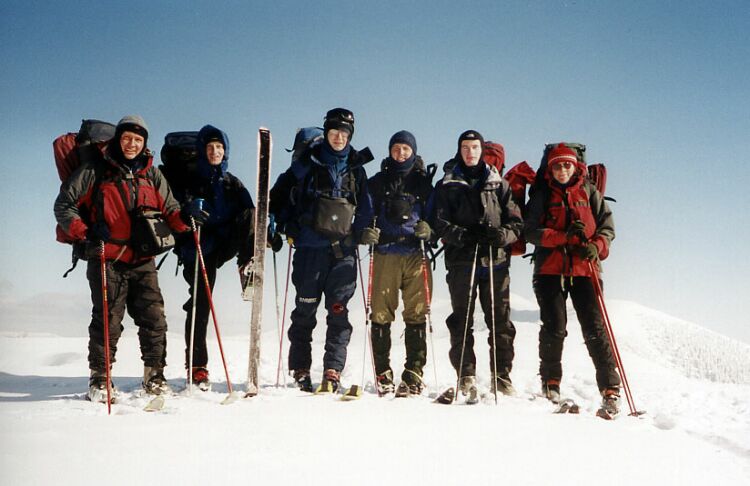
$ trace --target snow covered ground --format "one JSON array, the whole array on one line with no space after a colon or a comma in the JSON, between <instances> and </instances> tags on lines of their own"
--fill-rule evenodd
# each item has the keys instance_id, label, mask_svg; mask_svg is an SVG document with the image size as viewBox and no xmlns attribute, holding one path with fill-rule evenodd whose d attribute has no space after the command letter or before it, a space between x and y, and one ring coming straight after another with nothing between
<instances>
[{"instance_id":1,"label":"snow covered ground","mask_svg":"<svg viewBox=\"0 0 750 486\"><path fill-rule=\"evenodd\" d=\"M167 377L178 392L160 413L143 413L144 398L137 397L141 367L134 326L127 320L114 368L115 384L123 393L123 404L113 405L113 416L107 416L106 407L83 400L87 383L86 338L7 330L0 333L0 484L182 484L360 484L657 485L750 484L750 346L631 302L611 301L609 309L637 407L648 412L642 418L623 416L609 423L593 416L599 402L593 370L576 322L572 316L564 356L563 395L574 398L582 407L581 415L555 415L547 401L529 398L538 391L537 350L538 315L535 304L513 295L513 318L518 330L513 378L520 397L485 400L477 406L433 404L429 397L406 399L378 398L369 387L360 401L342 402L330 396L311 396L291 388L275 388L278 336L274 320L267 318L263 336L261 376L264 387L260 396L221 406L227 388L214 339L210 343L213 392L186 395L181 360L183 346L181 333L169 334ZM448 341L444 321L447 302L435 302L434 342L440 390L454 384L455 376L447 360ZM242 390L247 373L248 337L231 333L223 338L233 385ZM364 335L358 323L351 342L344 385L361 382ZM486 331L480 323L477 349L480 384L486 389L488 382ZM313 379L320 381L324 324L315 333ZM399 374L404 355L400 324L394 324L393 366ZM434 395L435 372L430 357L425 377ZM354 321L361 324L361 310L352 310ZM372 381L368 359L366 381Z\"/></svg>"}]
</instances>

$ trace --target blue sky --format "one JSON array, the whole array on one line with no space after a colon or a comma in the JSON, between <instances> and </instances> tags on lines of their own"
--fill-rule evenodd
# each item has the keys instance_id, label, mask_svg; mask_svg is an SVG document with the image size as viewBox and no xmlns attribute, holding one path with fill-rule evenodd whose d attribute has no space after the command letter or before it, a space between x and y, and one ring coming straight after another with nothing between
<instances>
[{"instance_id":1,"label":"blue sky","mask_svg":"<svg viewBox=\"0 0 750 486\"><path fill-rule=\"evenodd\" d=\"M429 162L441 163L454 155L457 135L470 127L505 145L509 166L524 159L536 167L545 142L564 140L587 143L590 161L604 162L609 168L608 193L618 200L613 206L618 233L605 268L605 285L608 297L633 300L750 343L747 243L750 239L747 153L750 146L750 45L747 41L750 7L748 2L605 2L583 1L555 2L381 2L363 7L364 2L69 2L3 1L0 5L0 79L2 163L0 227L5 228L0 246L0 300L5 306L51 293L85 293L87 288L82 269L65 281L59 277L69 264L69 249L54 242L52 205L59 186L50 144L59 133L76 130L82 117L115 121L125 114L140 113L151 126L150 147L158 152L165 133L213 124L227 131L233 145L229 169L254 188L255 129L267 125L275 136L274 177L288 164L287 148L297 127L320 124L326 109L341 105L353 110L357 119L354 147L370 146L378 159L385 157L390 134L405 128L416 134L420 154ZM529 265L521 260L513 263L511 292L532 298ZM181 302L184 282L171 278L172 264L162 278L167 301Z\"/></svg>"}]
</instances>

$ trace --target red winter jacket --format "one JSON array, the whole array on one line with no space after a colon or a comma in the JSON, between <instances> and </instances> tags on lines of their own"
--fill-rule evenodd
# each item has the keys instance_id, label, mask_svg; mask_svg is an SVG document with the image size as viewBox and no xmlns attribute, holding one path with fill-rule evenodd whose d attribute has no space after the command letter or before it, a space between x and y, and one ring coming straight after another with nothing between
<instances>
[{"instance_id":1,"label":"red winter jacket","mask_svg":"<svg viewBox=\"0 0 750 486\"><path fill-rule=\"evenodd\" d=\"M586 166L580 166L571 184L564 188L552 180L549 169L546 175L548 186L534 192L527 206L524 234L528 242L536 245L534 256L535 264L534 273L545 275L589 276L588 265L573 249L586 243L575 237L568 239L566 232L571 223L578 219L585 223L586 240L596 245L600 261L607 258L611 242L615 236L614 223L611 211L602 196L591 183L586 180Z\"/></svg>"},{"instance_id":2,"label":"red winter jacket","mask_svg":"<svg viewBox=\"0 0 750 486\"><path fill-rule=\"evenodd\" d=\"M104 156L103 161L81 165L62 185L54 206L55 217L63 234L58 234L58 240L85 241L89 225L96 221L103 209L103 219L110 231L111 237L105 244L105 259L133 263L147 260L154 257L138 258L129 244L131 233L131 212L133 208L149 208L161 211L167 223L174 232L184 232L190 229L180 218L180 207L161 172L152 165L153 155L146 149L144 166L133 171L114 160L104 146L103 150ZM98 190L94 194L96 175L99 174ZM137 201L133 201L137 193Z\"/></svg>"}]
</instances>

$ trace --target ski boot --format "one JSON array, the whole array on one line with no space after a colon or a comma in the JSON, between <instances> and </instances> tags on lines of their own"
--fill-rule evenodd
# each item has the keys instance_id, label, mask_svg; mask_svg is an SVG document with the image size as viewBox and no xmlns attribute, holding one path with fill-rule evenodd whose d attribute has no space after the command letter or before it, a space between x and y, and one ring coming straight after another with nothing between
<instances>
[{"instance_id":1,"label":"ski boot","mask_svg":"<svg viewBox=\"0 0 750 486\"><path fill-rule=\"evenodd\" d=\"M478 403L479 399L479 395L475 376L463 376L460 381L460 388L461 394L466 397L466 404L470 404L470 405Z\"/></svg>"},{"instance_id":2,"label":"ski boot","mask_svg":"<svg viewBox=\"0 0 750 486\"><path fill-rule=\"evenodd\" d=\"M163 368L144 366L144 375L142 385L146 393L153 395L172 394L172 390L163 374Z\"/></svg>"},{"instance_id":3,"label":"ski boot","mask_svg":"<svg viewBox=\"0 0 750 486\"><path fill-rule=\"evenodd\" d=\"M320 385L316 391L315 394L328 393L335 393L338 391L340 384L340 372L336 370L332 369L326 369L324 373L323 378Z\"/></svg>"},{"instance_id":4,"label":"ski boot","mask_svg":"<svg viewBox=\"0 0 750 486\"><path fill-rule=\"evenodd\" d=\"M555 404L559 403L561 399L560 392L560 380L554 379L550 379L542 382L542 396L550 401Z\"/></svg>"},{"instance_id":5,"label":"ski boot","mask_svg":"<svg viewBox=\"0 0 750 486\"><path fill-rule=\"evenodd\" d=\"M211 384L209 378L209 374L208 370L204 367L192 367L192 384L197 387L201 391L209 391L211 388Z\"/></svg>"},{"instance_id":6,"label":"ski boot","mask_svg":"<svg viewBox=\"0 0 750 486\"><path fill-rule=\"evenodd\" d=\"M86 396L86 399L94 403L107 403L107 384L106 373L103 371L91 370L90 372L89 389ZM115 404L115 396L117 391L113 384L110 384L110 402Z\"/></svg>"},{"instance_id":7,"label":"ski boot","mask_svg":"<svg viewBox=\"0 0 750 486\"><path fill-rule=\"evenodd\" d=\"M596 415L601 418L608 420L615 418L619 413L619 401L620 397L618 388L606 388L602 393L603 396L601 408L597 411Z\"/></svg>"},{"instance_id":8,"label":"ski boot","mask_svg":"<svg viewBox=\"0 0 750 486\"><path fill-rule=\"evenodd\" d=\"M490 388L492 393L498 392L504 395L509 396L513 396L516 394L515 389L512 384L510 377L507 375L498 375L492 382Z\"/></svg>"},{"instance_id":9,"label":"ski boot","mask_svg":"<svg viewBox=\"0 0 750 486\"><path fill-rule=\"evenodd\" d=\"M313 388L311 380L310 373L308 369L299 369L293 371L293 378L298 387L301 391L311 393L313 392Z\"/></svg>"},{"instance_id":10,"label":"ski boot","mask_svg":"<svg viewBox=\"0 0 750 486\"><path fill-rule=\"evenodd\" d=\"M418 373L406 368L402 374L402 380L396 392L396 397L419 396L424 389L424 384L421 375Z\"/></svg>"},{"instance_id":11,"label":"ski boot","mask_svg":"<svg viewBox=\"0 0 750 486\"><path fill-rule=\"evenodd\" d=\"M376 380L376 386L379 396L383 396L389 393L393 393L395 388L393 380L393 371L389 369L384 372L377 375Z\"/></svg>"}]
</instances>

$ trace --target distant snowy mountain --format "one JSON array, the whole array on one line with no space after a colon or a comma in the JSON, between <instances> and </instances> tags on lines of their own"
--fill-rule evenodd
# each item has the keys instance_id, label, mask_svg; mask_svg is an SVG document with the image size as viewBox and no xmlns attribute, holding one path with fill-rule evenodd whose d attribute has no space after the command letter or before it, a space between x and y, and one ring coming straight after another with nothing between
<instances>
[{"instance_id":1,"label":"distant snowy mountain","mask_svg":"<svg viewBox=\"0 0 750 486\"><path fill-rule=\"evenodd\" d=\"M274 388L279 340L274 318L266 318L262 344L261 381L266 385L258 397L222 406L226 385L215 341L210 341L212 392L184 392L183 339L180 333L169 334L167 377L178 393L168 399L164 411L150 414L140 410L146 399L138 395L141 365L134 326L127 321L114 368L114 381L122 393L122 404L113 405L113 416L106 415L106 406L83 401L87 381L86 337L59 337L54 329L5 329L0 335L0 415L3 437L0 447L0 470L3 484L148 484L158 481L170 484L370 484L651 485L747 484L750 473L750 346L631 302L607 302L637 408L648 412L640 418L628 417L625 400L621 417L609 423L593 416L599 402L593 370L572 308L563 359L562 393L581 404L581 415L554 415L551 404L534 396L539 390L537 353L538 313L535 304L513 295L513 319L518 330L513 378L519 397L500 397L497 407L490 395L476 406L434 404L429 396L408 399L378 398L369 385L372 380L369 361L365 361L366 392L359 401L344 403L335 397L306 395L292 388ZM447 360L448 334L443 321L449 303L441 301L434 304L434 342L437 370L429 356L425 376L431 395L455 383L455 375ZM234 387L242 390L247 371L248 338L237 334L223 337ZM343 376L345 386L362 381L364 332L357 323L349 349L349 361ZM487 331L480 322L476 342L479 382L485 392L488 386ZM324 319L313 336L314 381L320 381ZM400 323L395 323L392 363L398 375L404 355Z\"/></svg>"}]
</instances>

